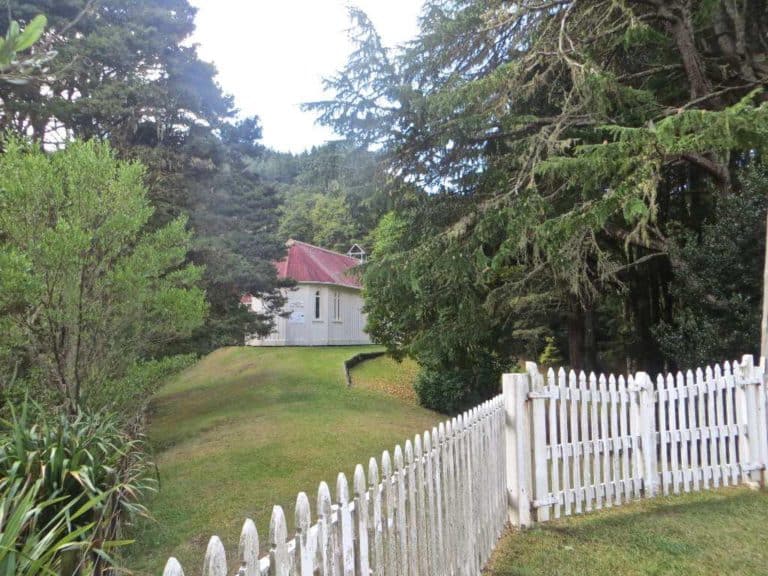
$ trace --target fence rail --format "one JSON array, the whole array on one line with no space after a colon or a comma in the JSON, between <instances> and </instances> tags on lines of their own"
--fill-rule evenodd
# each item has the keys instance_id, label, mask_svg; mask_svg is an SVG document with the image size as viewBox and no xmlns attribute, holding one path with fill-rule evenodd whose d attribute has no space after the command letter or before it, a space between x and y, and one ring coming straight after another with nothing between
<instances>
[{"instance_id":1,"label":"fence rail","mask_svg":"<svg viewBox=\"0 0 768 576\"><path fill-rule=\"evenodd\" d=\"M299 492L294 511L295 530L290 536L284 510L274 506L266 546L261 543L253 520L244 522L236 558L228 565L223 544L217 536L211 537L204 559L203 576L314 576L475 576L480 574L507 522L519 526L622 504L638 498L700 490L748 481L764 483L768 458L764 361L756 366L751 355L739 362L658 377L654 383L643 371L626 378L552 370L542 375L534 363L526 364L526 374L504 374L500 395L396 447L392 456L385 450L379 460L371 458L366 469L356 466L351 487L344 473L338 474L333 497L326 482L319 483L313 524L309 496ZM169 558L163 576L180 576L184 573L176 558Z\"/></svg>"}]
</instances>

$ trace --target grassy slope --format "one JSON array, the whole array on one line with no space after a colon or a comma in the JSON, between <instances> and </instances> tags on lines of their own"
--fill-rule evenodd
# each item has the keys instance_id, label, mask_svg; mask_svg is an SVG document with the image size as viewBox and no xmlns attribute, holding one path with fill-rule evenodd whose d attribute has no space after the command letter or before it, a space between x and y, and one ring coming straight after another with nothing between
<instances>
[{"instance_id":1,"label":"grassy slope","mask_svg":"<svg viewBox=\"0 0 768 576\"><path fill-rule=\"evenodd\" d=\"M747 488L727 488L715 491L642 501L623 507L552 522L522 533L509 532L498 544L488 573L498 576L593 576L674 575L687 576L732 575L765 575L768 562L768 533L765 529L765 520L768 515L768 491L752 491Z\"/></svg>"},{"instance_id":2,"label":"grassy slope","mask_svg":"<svg viewBox=\"0 0 768 576\"><path fill-rule=\"evenodd\" d=\"M139 574L160 574L168 555L177 555L188 574L199 572L207 540L213 534L220 535L233 559L243 519L250 517L256 521L262 541L266 543L272 504L282 504L290 521L297 492L306 491L313 502L321 479L334 488L337 471L345 471L350 481L355 463L367 464L368 458L435 424L439 416L364 385L348 390L343 383L342 362L362 348L328 348L229 348L218 350L168 383L153 400L150 433L163 488L149 505L156 521L141 526L127 564Z\"/></svg>"},{"instance_id":3,"label":"grassy slope","mask_svg":"<svg viewBox=\"0 0 768 576\"><path fill-rule=\"evenodd\" d=\"M388 356L381 356L364 362L353 368L351 374L354 388L381 392L397 398L413 405L418 405L418 400L413 387L413 383L418 373L418 365L411 359L406 359L399 363Z\"/></svg>"}]
</instances>

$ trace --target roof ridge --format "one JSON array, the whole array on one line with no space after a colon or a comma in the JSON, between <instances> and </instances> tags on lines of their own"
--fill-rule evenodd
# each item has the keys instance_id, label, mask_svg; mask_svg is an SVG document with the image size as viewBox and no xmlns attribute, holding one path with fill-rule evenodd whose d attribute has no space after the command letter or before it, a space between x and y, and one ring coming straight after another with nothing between
<instances>
[{"instance_id":1,"label":"roof ridge","mask_svg":"<svg viewBox=\"0 0 768 576\"><path fill-rule=\"evenodd\" d=\"M305 242L291 239L294 244L300 244L306 246L332 254L338 256L340 256L354 260L358 260L354 258L342 253L322 247L318 246Z\"/></svg>"}]
</instances>

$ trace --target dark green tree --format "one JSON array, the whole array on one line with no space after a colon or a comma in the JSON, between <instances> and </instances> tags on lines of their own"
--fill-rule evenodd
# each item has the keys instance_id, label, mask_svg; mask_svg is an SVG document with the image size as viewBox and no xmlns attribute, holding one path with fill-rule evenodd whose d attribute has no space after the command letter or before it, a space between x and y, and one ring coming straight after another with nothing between
<instances>
[{"instance_id":1,"label":"dark green tree","mask_svg":"<svg viewBox=\"0 0 768 576\"><path fill-rule=\"evenodd\" d=\"M33 79L22 87L0 84L0 127L29 136L47 148L66 145L72 138L108 139L121 158L140 160L146 167L150 198L156 208L151 225L159 226L185 213L196 233L192 261L206 265L205 289L212 305L208 323L190 346L201 352L217 345L241 343L244 333L269 331L270 318L249 316L238 304L242 292L262 293L269 301L278 299L274 270L268 263L282 254L282 244L276 236L278 197L261 183L249 164L263 152L260 127L257 118L239 119L231 97L224 95L215 80L215 67L200 60L195 47L186 42L194 29L195 10L187 0L98 0L37 0L29 2L12 2L0 16L0 28L7 25L9 15L23 23L44 12L50 25L31 51L31 56L57 51L48 75Z\"/></svg>"},{"instance_id":2,"label":"dark green tree","mask_svg":"<svg viewBox=\"0 0 768 576\"><path fill-rule=\"evenodd\" d=\"M344 69L327 83L337 98L309 106L319 111L321 120L358 144L374 144L384 149L387 173L396 177L394 193L409 183L437 210L444 210L441 194L464 199L463 209L446 215L437 230L423 227L424 235L399 257L407 262L428 251L427 261L441 262L442 253L452 253L474 263L473 283L484 285L470 316L480 318L489 309L492 324L509 336L508 318L525 317L529 302L554 304L555 312L547 324L566 342L570 364L577 368L616 367L654 369L663 366L654 326L673 322L676 275L671 259L672 239L682 229L698 234L707 220L718 219L717 200L734 191L734 171L765 156L768 110L765 96L768 11L764 0L739 3L642 0L619 3L608 0L519 1L483 0L432 0L425 5L419 36L400 54L386 50L365 14L353 9L355 49ZM465 302L466 282L440 284L449 296L436 316L450 319L458 302ZM367 289L371 310L392 295L384 283ZM414 269L423 284L437 277L433 267ZM422 314L422 300L401 302L415 318ZM407 341L429 333L424 326L408 327ZM422 222L405 212L406 226L419 228ZM458 333L465 329L456 322L450 327Z\"/></svg>"}]
</instances>

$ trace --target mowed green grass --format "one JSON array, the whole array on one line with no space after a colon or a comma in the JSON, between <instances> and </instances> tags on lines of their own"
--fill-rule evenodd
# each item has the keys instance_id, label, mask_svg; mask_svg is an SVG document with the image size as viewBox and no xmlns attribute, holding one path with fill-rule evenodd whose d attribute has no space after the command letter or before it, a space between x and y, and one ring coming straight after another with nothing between
<instances>
[{"instance_id":1,"label":"mowed green grass","mask_svg":"<svg viewBox=\"0 0 768 576\"><path fill-rule=\"evenodd\" d=\"M414 360L407 358L399 362L386 355L374 358L363 362L352 369L351 374L354 387L358 389L374 390L400 399L414 405L418 404L417 396L413 384L418 374L419 368Z\"/></svg>"},{"instance_id":2,"label":"mowed green grass","mask_svg":"<svg viewBox=\"0 0 768 576\"><path fill-rule=\"evenodd\" d=\"M314 505L319 482L324 479L334 491L337 473L342 470L351 482L355 464L361 463L367 468L368 459L434 425L442 417L372 387L345 387L342 362L356 353L376 349L372 347L325 347L321 348L227 348L216 351L166 384L152 401L149 434L161 480L161 490L148 504L155 521L142 523L133 535L137 539L127 552L126 565L136 574L159 575L169 555L177 556L188 575L201 571L205 548L212 533L222 537L232 566L242 523L248 516L256 521L261 540L266 545L272 505L281 504L291 525L297 492L306 491ZM397 381L411 376L394 373L389 376Z\"/></svg>"},{"instance_id":3,"label":"mowed green grass","mask_svg":"<svg viewBox=\"0 0 768 576\"><path fill-rule=\"evenodd\" d=\"M550 522L522 532L509 531L499 543L486 573L495 576L595 576L670 575L693 576L736 575L768 575L768 492L739 487L641 501L621 507Z\"/></svg>"}]
</instances>

